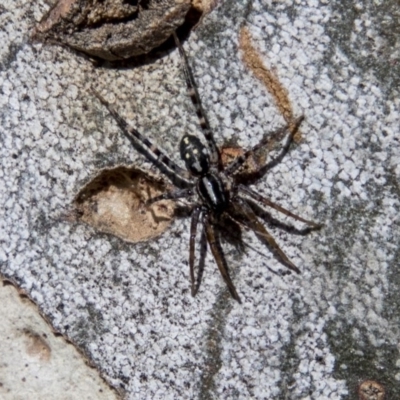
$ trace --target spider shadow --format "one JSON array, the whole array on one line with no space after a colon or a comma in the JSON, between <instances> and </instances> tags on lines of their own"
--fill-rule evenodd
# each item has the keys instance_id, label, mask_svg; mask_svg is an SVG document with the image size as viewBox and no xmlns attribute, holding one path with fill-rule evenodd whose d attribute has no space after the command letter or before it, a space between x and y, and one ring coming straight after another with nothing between
<instances>
[{"instance_id":1,"label":"spider shadow","mask_svg":"<svg viewBox=\"0 0 400 400\"><path fill-rule=\"evenodd\" d=\"M224 216L214 224L217 238L219 243L228 244L236 250L235 258L242 258L248 248L265 257L265 255L252 247L244 241L243 234L243 229L241 225L229 216ZM198 271L195 283L194 295L196 295L201 285L206 263L206 257L208 248L205 230L204 227L201 232L199 243L199 257L197 271ZM180 205L175 210L175 217L181 219L190 218L192 210L191 206L184 206ZM272 273L278 276L283 276L291 273L289 271L281 271L277 272L266 265L266 268ZM231 264L226 262L226 257L225 252L222 251L222 256L224 259L226 267L229 271L229 266Z\"/></svg>"},{"instance_id":2,"label":"spider shadow","mask_svg":"<svg viewBox=\"0 0 400 400\"><path fill-rule=\"evenodd\" d=\"M267 266L268 269L278 275L288 275L293 271L300 274L301 272L290 260L276 242L273 237L263 226L262 222L279 228L288 233L304 236L310 233L311 231L320 229L322 226L316 226L299 229L292 225L282 222L274 217L257 203L255 200L250 199L246 199L243 204L246 209L247 206L253 215L249 220L248 215L250 214L240 212L234 215L234 217L255 234L261 243L265 245L269 250L274 258L282 265L289 268L278 272L272 270Z\"/></svg>"}]
</instances>

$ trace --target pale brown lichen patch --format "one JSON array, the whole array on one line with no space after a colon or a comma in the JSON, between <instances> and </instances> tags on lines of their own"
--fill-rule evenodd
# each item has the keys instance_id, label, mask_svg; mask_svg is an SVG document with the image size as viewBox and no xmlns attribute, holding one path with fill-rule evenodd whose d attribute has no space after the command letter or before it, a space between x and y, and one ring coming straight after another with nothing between
<instances>
[{"instance_id":1,"label":"pale brown lichen patch","mask_svg":"<svg viewBox=\"0 0 400 400\"><path fill-rule=\"evenodd\" d=\"M74 204L80 220L103 232L112 234L125 240L134 243L151 239L163 233L170 225L174 215L175 205L174 201L163 201L157 202L148 207L144 205L148 199L164 193L169 188L163 180L152 175L148 172L137 168L129 168L121 166L115 168L104 170L83 188L76 197Z\"/></svg>"},{"instance_id":2,"label":"pale brown lichen patch","mask_svg":"<svg viewBox=\"0 0 400 400\"><path fill-rule=\"evenodd\" d=\"M274 71L266 67L259 53L252 43L250 32L246 27L242 27L239 36L239 44L243 55L242 59L244 63L263 84L273 97L280 112L283 116L286 122L290 125L293 121L295 117L293 114L291 103L286 89L280 82L278 77ZM301 137L300 131L298 130L295 135L295 140L298 141Z\"/></svg>"},{"instance_id":3,"label":"pale brown lichen patch","mask_svg":"<svg viewBox=\"0 0 400 400\"><path fill-rule=\"evenodd\" d=\"M371 380L367 380L362 382L359 386L358 391L359 400L384 400L385 398L385 390L383 386L379 383L375 381Z\"/></svg>"},{"instance_id":4,"label":"pale brown lichen patch","mask_svg":"<svg viewBox=\"0 0 400 400\"><path fill-rule=\"evenodd\" d=\"M23 331L25 339L26 353L30 356L36 358L41 361L48 362L51 356L51 348L47 342L42 336L35 332L27 329Z\"/></svg>"}]
</instances>

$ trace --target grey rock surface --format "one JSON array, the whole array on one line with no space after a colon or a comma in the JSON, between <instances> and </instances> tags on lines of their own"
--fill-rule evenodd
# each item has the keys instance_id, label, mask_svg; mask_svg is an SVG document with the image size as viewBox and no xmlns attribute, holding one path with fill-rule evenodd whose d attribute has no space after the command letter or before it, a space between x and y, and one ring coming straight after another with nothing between
<instances>
[{"instance_id":1,"label":"grey rock surface","mask_svg":"<svg viewBox=\"0 0 400 400\"><path fill-rule=\"evenodd\" d=\"M49 7L44 1L5 0L0 7L0 165L0 273L16 280L32 297L55 326L88 354L110 384L124 391L128 399L356 399L358 384L368 378L382 383L390 399L400 398L400 338L399 211L399 114L398 77L399 61L398 20L392 12L397 2L316 1L223 0L184 44L193 68L199 91L219 145L231 140L248 149L264 135L285 123L269 91L244 65L239 45L240 28L246 26L267 68L272 69L288 93L295 116L303 114L302 139L276 168L256 185L256 190L299 215L325 223L323 230L303 237L270 226L275 238L302 272L301 276L279 276L268 271L285 269L249 232L244 240L266 256L249 249L243 255L229 245L224 246L243 305L231 300L209 253L203 283L196 298L190 297L187 259L190 220L178 219L160 239L134 246L66 218L76 193L101 168L122 164L153 168L129 146L112 119L88 90L93 85L138 129L156 142L178 162L178 141L184 132L200 132L186 89L177 50L136 67L117 69L93 66L87 59L60 48L29 44L29 33ZM293 222L272 212L272 216L286 223Z\"/></svg>"},{"instance_id":2,"label":"grey rock surface","mask_svg":"<svg viewBox=\"0 0 400 400\"><path fill-rule=\"evenodd\" d=\"M60 335L55 335L51 327L38 312L36 305L24 296L19 295L17 289L10 284L5 283L1 279L0 294L0 351L1 355L0 374L1 378L0 397L3 400L39 399L43 400L60 399L66 400L83 398L89 400L117 400L121 399L117 392L111 388L107 384L99 375L98 371L92 367L77 349Z\"/></svg>"}]
</instances>

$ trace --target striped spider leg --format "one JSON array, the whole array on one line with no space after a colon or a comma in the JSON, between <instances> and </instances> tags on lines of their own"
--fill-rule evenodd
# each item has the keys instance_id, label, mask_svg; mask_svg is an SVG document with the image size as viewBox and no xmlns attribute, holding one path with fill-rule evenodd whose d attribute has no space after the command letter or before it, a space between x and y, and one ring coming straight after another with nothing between
<instances>
[{"instance_id":1,"label":"striped spider leg","mask_svg":"<svg viewBox=\"0 0 400 400\"><path fill-rule=\"evenodd\" d=\"M165 174L178 189L167 196L158 196L154 199L150 199L149 204L163 199L175 199L191 195L194 184L188 171L180 167L175 163L161 150L148 139L133 127L129 125L109 102L103 97L92 87L91 91L107 109L117 123L123 133L128 139L136 150L157 167L161 172Z\"/></svg>"},{"instance_id":2,"label":"striped spider leg","mask_svg":"<svg viewBox=\"0 0 400 400\"><path fill-rule=\"evenodd\" d=\"M200 126L207 143L209 149L211 165L221 169L221 161L220 154L207 118L204 112L194 78L188 62L186 54L180 41L176 33L174 31L173 37L180 54L182 61L182 67L184 71L185 79L188 93L195 108L196 114L199 120Z\"/></svg>"},{"instance_id":3,"label":"striped spider leg","mask_svg":"<svg viewBox=\"0 0 400 400\"><path fill-rule=\"evenodd\" d=\"M177 165L149 140L134 128L127 124L112 106L98 93L92 89L93 93L108 110L135 149L153 163L164 174L169 178L176 188L161 195L148 200L147 205L165 199L190 199L191 217L189 249L189 265L192 296L196 295L198 288L195 281L195 246L198 224L202 224L202 237L209 246L222 277L225 282L232 297L240 303L240 298L230 276L227 263L221 246L222 222L229 219L237 225L253 231L256 235L287 268L299 273L298 269L281 249L275 240L259 220L252 207L253 202L272 208L294 219L307 224L315 230L321 226L299 216L265 198L238 180L241 168L252 155L280 135L289 130L288 138L279 155L256 171L256 175L262 176L271 168L280 162L289 149L294 134L303 117L296 119L291 125L291 130L286 126L273 133L226 166L222 165L220 153L202 107L196 85L183 48L175 33L174 39L181 56L187 89L196 111L206 144L202 143L198 137L190 134L184 134L180 142L180 156L186 167L186 170Z\"/></svg>"}]
</instances>

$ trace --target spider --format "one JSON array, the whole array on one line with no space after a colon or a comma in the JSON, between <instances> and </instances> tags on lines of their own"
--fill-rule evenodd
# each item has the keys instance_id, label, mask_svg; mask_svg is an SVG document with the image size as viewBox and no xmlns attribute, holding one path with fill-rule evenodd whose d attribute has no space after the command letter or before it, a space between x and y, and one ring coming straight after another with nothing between
<instances>
[{"instance_id":1,"label":"spider","mask_svg":"<svg viewBox=\"0 0 400 400\"><path fill-rule=\"evenodd\" d=\"M173 36L180 53L188 92L194 105L207 146L202 143L198 137L190 134L184 134L180 142L180 155L186 166L186 170L175 163L149 140L126 122L114 108L97 92L92 87L92 92L107 109L136 150L142 154L170 179L175 187L173 190L148 200L145 205L168 199L191 199L190 205L191 221L189 247L189 264L192 296L196 295L199 287L195 282L195 242L199 221L203 226L203 235L210 248L216 263L232 297L241 304L241 300L231 279L220 241L221 230L217 228L224 219L232 221L240 227L254 231L257 236L273 253L280 262L294 272L301 273L281 249L275 240L259 220L254 209L253 203L272 208L294 219L309 225L309 230L321 228L319 224L305 219L265 198L241 182L240 177L240 170L249 158L275 138L281 136L288 130L289 134L287 140L278 156L258 169L255 175L262 176L282 159L288 151L295 133L304 117L299 117L289 126L282 127L263 139L256 145L239 156L225 166L221 163L221 156L203 109L194 79L184 50L175 32Z\"/></svg>"}]
</instances>

